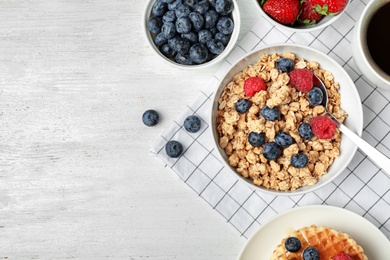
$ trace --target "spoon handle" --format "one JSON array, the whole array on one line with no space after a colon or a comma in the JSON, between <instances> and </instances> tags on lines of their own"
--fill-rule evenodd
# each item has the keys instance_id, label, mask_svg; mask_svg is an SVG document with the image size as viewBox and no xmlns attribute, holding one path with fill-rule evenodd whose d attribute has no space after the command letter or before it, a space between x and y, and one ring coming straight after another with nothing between
<instances>
[{"instance_id":1,"label":"spoon handle","mask_svg":"<svg viewBox=\"0 0 390 260\"><path fill-rule=\"evenodd\" d=\"M368 143L359 136L353 132L344 125L340 123L339 128L342 133L343 133L361 149L366 155L370 157L372 161L376 163L384 172L390 175L390 159Z\"/></svg>"}]
</instances>

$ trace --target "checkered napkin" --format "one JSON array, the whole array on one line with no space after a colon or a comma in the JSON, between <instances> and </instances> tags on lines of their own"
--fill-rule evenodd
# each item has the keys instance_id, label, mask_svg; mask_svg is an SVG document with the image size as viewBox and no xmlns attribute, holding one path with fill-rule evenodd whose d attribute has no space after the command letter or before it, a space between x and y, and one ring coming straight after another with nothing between
<instances>
[{"instance_id":1,"label":"checkered napkin","mask_svg":"<svg viewBox=\"0 0 390 260\"><path fill-rule=\"evenodd\" d=\"M268 195L253 190L233 177L219 160L216 152L213 148L208 119L211 106L211 97L224 73L242 56L251 51L270 44L287 42L310 46L327 54L339 63L348 73L357 86L363 104L364 120L364 127L363 138L385 154L390 157L390 92L376 88L368 83L355 66L352 56L351 43L353 28L365 6L366 0L353 0L350 4L347 11L332 25L318 31L309 33L295 33L277 29L262 16L249 32L222 64L221 67L197 97L173 123L159 136L153 147L153 152L171 169L197 194L232 225L241 235L247 238L263 223L278 213L294 207L317 204L324 204L346 208L366 218L379 228L390 239L390 177L375 166L364 153L358 150L354 158L347 168L339 177L319 190L303 195L285 197ZM164 148L167 141L172 139L180 141L185 149L184 153L178 160L167 157ZM198 133L192 134L187 133L183 127L184 118L194 113L202 119L202 128Z\"/></svg>"}]
</instances>

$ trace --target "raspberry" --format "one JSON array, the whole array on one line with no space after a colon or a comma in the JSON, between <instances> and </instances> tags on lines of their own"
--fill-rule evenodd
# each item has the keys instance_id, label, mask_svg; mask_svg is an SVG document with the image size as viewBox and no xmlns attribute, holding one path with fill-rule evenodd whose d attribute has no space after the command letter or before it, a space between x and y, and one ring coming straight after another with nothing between
<instances>
[{"instance_id":1,"label":"raspberry","mask_svg":"<svg viewBox=\"0 0 390 260\"><path fill-rule=\"evenodd\" d=\"M289 73L290 81L290 85L295 88L299 91L306 93L310 91L313 86L313 75L311 71L307 69L295 69Z\"/></svg>"},{"instance_id":2,"label":"raspberry","mask_svg":"<svg viewBox=\"0 0 390 260\"><path fill-rule=\"evenodd\" d=\"M318 116L311 119L311 124L312 130L314 134L317 138L324 139L331 139L334 135L337 128L336 124L328 117L326 116Z\"/></svg>"},{"instance_id":3,"label":"raspberry","mask_svg":"<svg viewBox=\"0 0 390 260\"><path fill-rule=\"evenodd\" d=\"M344 253L340 253L336 255L331 259L334 260L352 260L352 258L348 255Z\"/></svg>"},{"instance_id":4,"label":"raspberry","mask_svg":"<svg viewBox=\"0 0 390 260\"><path fill-rule=\"evenodd\" d=\"M247 97L251 97L255 95L258 92L262 90L266 90L266 86L264 82L261 78L255 77L251 77L247 79L246 79L244 83L244 90L245 94Z\"/></svg>"}]
</instances>

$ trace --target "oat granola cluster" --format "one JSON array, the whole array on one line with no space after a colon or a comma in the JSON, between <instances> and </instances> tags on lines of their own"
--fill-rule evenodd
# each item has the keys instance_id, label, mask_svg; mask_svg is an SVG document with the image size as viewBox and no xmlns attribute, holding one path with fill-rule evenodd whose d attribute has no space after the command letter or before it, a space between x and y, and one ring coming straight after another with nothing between
<instances>
[{"instance_id":1,"label":"oat granola cluster","mask_svg":"<svg viewBox=\"0 0 390 260\"><path fill-rule=\"evenodd\" d=\"M303 139L297 131L301 123L310 122L311 118L325 114L325 109L322 105L314 106L310 105L306 93L300 92L290 86L288 73L276 69L275 61L282 57L291 59L294 63L295 69L307 68L320 78L325 84L328 94L328 109L339 121L343 122L347 115L340 106L339 84L335 82L331 72L321 69L318 63L314 61L307 61L290 52L283 54L266 54L261 56L257 63L249 66L234 76L233 81L226 86L219 100L219 106L217 116L217 128L220 138L219 143L229 157L228 162L243 177L252 179L254 184L275 190L295 190L303 186L315 184L322 175L326 174L328 168L339 154L341 135L338 128L333 138L325 140L314 137L308 140ZM282 150L282 155L276 160L267 160L262 153L262 146L254 147L248 141L248 136L252 131L265 133L266 142L273 142L276 134L280 131L287 133L294 139L294 143ZM243 88L245 80L250 77L258 77L263 79L267 86L267 90L261 90L251 97L246 97ZM265 106L276 107L280 110L280 119L273 121L265 120L259 111ZM307 165L302 168L295 168L290 163L291 156L298 153L305 153L309 159ZM241 99L248 99L252 105L246 113L238 113L235 108L236 102Z\"/></svg>"}]
</instances>

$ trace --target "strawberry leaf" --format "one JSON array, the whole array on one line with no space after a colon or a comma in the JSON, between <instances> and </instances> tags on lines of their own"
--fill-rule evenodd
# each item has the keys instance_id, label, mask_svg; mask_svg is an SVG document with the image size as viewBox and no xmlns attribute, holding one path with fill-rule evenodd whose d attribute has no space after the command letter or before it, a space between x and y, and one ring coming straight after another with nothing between
<instances>
[{"instance_id":1,"label":"strawberry leaf","mask_svg":"<svg viewBox=\"0 0 390 260\"><path fill-rule=\"evenodd\" d=\"M322 15L331 16L337 15L339 13L333 13L328 11L328 5L326 4L323 6L322 6L318 4L314 6L313 7L314 11Z\"/></svg>"},{"instance_id":2,"label":"strawberry leaf","mask_svg":"<svg viewBox=\"0 0 390 260\"><path fill-rule=\"evenodd\" d=\"M259 0L260 6L263 6L264 4L267 0Z\"/></svg>"},{"instance_id":3,"label":"strawberry leaf","mask_svg":"<svg viewBox=\"0 0 390 260\"><path fill-rule=\"evenodd\" d=\"M310 21L309 19L305 19L307 20L301 21L306 25L315 25L316 24L316 20Z\"/></svg>"}]
</instances>

